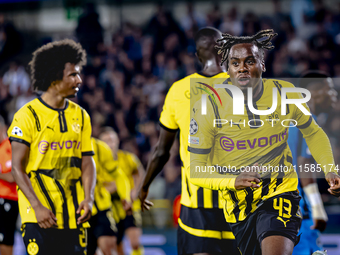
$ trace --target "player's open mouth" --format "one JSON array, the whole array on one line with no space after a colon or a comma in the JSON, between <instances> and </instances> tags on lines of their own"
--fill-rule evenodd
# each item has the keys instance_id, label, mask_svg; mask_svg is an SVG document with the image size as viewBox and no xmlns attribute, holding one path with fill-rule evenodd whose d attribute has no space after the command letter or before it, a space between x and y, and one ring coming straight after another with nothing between
<instances>
[{"instance_id":1,"label":"player's open mouth","mask_svg":"<svg viewBox=\"0 0 340 255\"><path fill-rule=\"evenodd\" d=\"M238 83L243 86L248 84L250 82L250 78L244 77L242 77L238 79Z\"/></svg>"}]
</instances>

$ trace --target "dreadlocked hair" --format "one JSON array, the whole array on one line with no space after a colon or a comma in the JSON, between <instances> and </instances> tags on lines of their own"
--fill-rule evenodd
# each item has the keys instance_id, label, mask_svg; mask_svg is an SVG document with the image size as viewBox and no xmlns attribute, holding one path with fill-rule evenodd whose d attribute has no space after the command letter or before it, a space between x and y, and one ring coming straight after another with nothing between
<instances>
[{"instance_id":1,"label":"dreadlocked hair","mask_svg":"<svg viewBox=\"0 0 340 255\"><path fill-rule=\"evenodd\" d=\"M217 40L217 44L219 42L223 42L222 46L217 45L214 47L218 50L218 54L222 54L221 65L222 66L223 64L228 58L231 47L237 44L246 43L252 43L256 45L260 50L267 49L265 50L270 50L274 48L270 40L278 34L276 32L275 34L273 29L268 29L266 30L262 30L260 31L256 34L252 36L239 36L241 37L233 36L227 33L223 34L222 33L222 38ZM267 39L262 40L260 39L266 38L267 36Z\"/></svg>"}]
</instances>

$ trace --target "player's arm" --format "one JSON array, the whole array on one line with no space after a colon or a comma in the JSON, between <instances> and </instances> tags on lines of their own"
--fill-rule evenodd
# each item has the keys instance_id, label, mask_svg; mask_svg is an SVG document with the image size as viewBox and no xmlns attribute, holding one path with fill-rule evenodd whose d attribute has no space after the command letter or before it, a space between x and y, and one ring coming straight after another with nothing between
<instances>
[{"instance_id":1,"label":"player's arm","mask_svg":"<svg viewBox=\"0 0 340 255\"><path fill-rule=\"evenodd\" d=\"M81 147L82 155L82 175L81 175L84 191L85 197L83 201L79 205L77 210L77 214L81 214L82 211L84 211L82 215L76 220L78 225L82 223L87 221L91 216L92 208L94 200L94 192L96 181L96 174L95 163L92 157L94 154L93 147L92 149L91 134L92 132L90 118L88 114L85 110L82 110L83 125L82 128L82 149Z\"/></svg>"},{"instance_id":2,"label":"player's arm","mask_svg":"<svg viewBox=\"0 0 340 255\"><path fill-rule=\"evenodd\" d=\"M201 114L201 103L199 100L193 108L191 115L192 120L190 121L197 125L197 130L191 132L189 140L190 144L188 150L190 153L190 166L186 169L190 182L197 186L209 189L218 190L230 190L243 189L248 187L259 188L260 176L257 172L248 173L244 172L237 176L235 175L221 173L217 173L218 170L212 165L208 165L208 159L215 146L215 137L217 133L217 127L214 126L215 120L215 113L212 104L207 104L207 114ZM258 165L254 165L255 168ZM195 140L192 144L191 142Z\"/></svg>"},{"instance_id":3,"label":"player's arm","mask_svg":"<svg viewBox=\"0 0 340 255\"><path fill-rule=\"evenodd\" d=\"M40 227L45 229L57 226L57 219L53 212L48 209L42 205L35 193L32 186L29 178L25 171L28 162L29 154L29 147L25 144L13 141L11 142L12 149L12 173L15 181L19 188L23 193L26 197L30 203L35 213L37 221Z\"/></svg>"},{"instance_id":4,"label":"player's arm","mask_svg":"<svg viewBox=\"0 0 340 255\"><path fill-rule=\"evenodd\" d=\"M77 219L77 223L78 225L89 220L91 216L92 208L94 200L94 192L96 181L96 175L95 164L93 159L92 156L83 156L82 159L82 175L81 175L84 191L85 196L84 200L80 203L79 207L77 210L77 214L80 214L83 209L84 213Z\"/></svg>"},{"instance_id":5,"label":"player's arm","mask_svg":"<svg viewBox=\"0 0 340 255\"><path fill-rule=\"evenodd\" d=\"M170 156L170 150L172 146L176 136L178 130L172 130L162 127L160 130L160 135L156 146L153 151L150 159L147 165L146 172L145 176L140 189L139 195L142 205L142 210L146 209L148 210L153 205L150 201L146 200L148 194L148 190L151 184L154 179L162 170L164 166L167 162Z\"/></svg>"}]
</instances>

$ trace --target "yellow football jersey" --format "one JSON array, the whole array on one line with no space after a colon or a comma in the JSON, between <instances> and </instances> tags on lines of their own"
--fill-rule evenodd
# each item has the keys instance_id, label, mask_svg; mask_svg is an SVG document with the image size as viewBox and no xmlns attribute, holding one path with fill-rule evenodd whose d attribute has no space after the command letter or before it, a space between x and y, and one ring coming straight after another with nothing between
<instances>
[{"instance_id":1,"label":"yellow football jersey","mask_svg":"<svg viewBox=\"0 0 340 255\"><path fill-rule=\"evenodd\" d=\"M91 139L95 155L93 157L96 165L97 177L95 189L94 194L94 205L92 211L92 216L96 215L98 211L102 211L106 210L111 209L112 205L111 200L111 195L105 187L105 182L107 182L109 177L107 171L111 168L113 169L118 166L113 161L112 153L106 153L107 151L112 152L111 151L107 144L95 138ZM111 166L110 164L111 161Z\"/></svg>"},{"instance_id":2,"label":"yellow football jersey","mask_svg":"<svg viewBox=\"0 0 340 255\"><path fill-rule=\"evenodd\" d=\"M182 178L181 204L191 208L223 208L223 203L220 199L221 194L217 191L203 188L196 186L189 182L189 177L186 171L190 163L190 155L187 149L191 141L194 142L189 134L190 122L190 116L191 102L197 97L199 98L205 92L202 90L205 86L198 84L197 87L190 86L190 84L193 79L200 80L210 85L216 84L216 81L224 81L230 76L226 73L220 73L214 76L209 77L196 73L194 73L174 83L168 91L160 118L160 125L167 130L177 132L180 128L180 155L182 163L181 174Z\"/></svg>"},{"instance_id":3,"label":"yellow football jersey","mask_svg":"<svg viewBox=\"0 0 340 255\"><path fill-rule=\"evenodd\" d=\"M217 103L211 96L208 97L206 114L202 114L202 100L193 102L191 113L191 123L192 127L191 136L195 141L187 148L190 153L190 176L193 183L200 186L223 191L223 197L225 201L225 216L228 222L242 221L260 205L262 201L285 192L297 190L298 179L292 163L292 155L287 143L289 125L292 120L305 136L309 148L318 146L331 153L330 144L317 145L318 138L325 135L310 114L306 115L294 104L287 105L287 115L281 115L281 88L294 88L292 84L286 81L263 79L263 88L259 95L253 101L254 109L265 110L271 108L273 99L273 87L278 90L277 109L269 115L256 115L250 111L248 105L244 104L244 114L238 115L233 115L233 97L228 89L216 89L222 101ZM240 171L245 171L247 166L251 166L257 163L263 166L262 181L258 189L248 188L241 190L234 190L234 184L235 180ZM287 93L288 99L295 99L302 98L301 93ZM323 157L323 163L332 163L332 155L325 160ZM308 105L302 105L309 111ZM215 170L211 170L213 166Z\"/></svg>"},{"instance_id":4,"label":"yellow football jersey","mask_svg":"<svg viewBox=\"0 0 340 255\"><path fill-rule=\"evenodd\" d=\"M138 169L141 164L141 163L137 156L132 153L126 151L120 150L118 150L117 155L117 159L119 167L123 170L129 179L130 183L131 189L133 189L135 185L134 184L133 174L138 173ZM133 203L132 207L133 211L137 211L141 210L141 204L139 199L136 199Z\"/></svg>"},{"instance_id":5,"label":"yellow football jersey","mask_svg":"<svg viewBox=\"0 0 340 255\"><path fill-rule=\"evenodd\" d=\"M29 177L34 191L42 204L53 212L57 218L58 229L77 229L76 218L80 216L75 214L79 204L84 198L84 192L82 187L81 174L81 164L83 156L90 156L94 155L91 142L91 129L90 118L86 111L76 104L67 100L64 109L55 109L47 105L41 98L37 98L24 105L14 116L12 123L8 131L8 136L11 141L19 142L27 145L30 149L28 162L25 170ZM23 223L33 222L37 222L34 211L27 199L19 188L18 195L18 199L21 218ZM88 222L84 224L88 227Z\"/></svg>"},{"instance_id":6,"label":"yellow football jersey","mask_svg":"<svg viewBox=\"0 0 340 255\"><path fill-rule=\"evenodd\" d=\"M114 160L112 152L108 145L104 142L98 139L92 138L93 147L95 152L94 160L98 166L97 171L97 183L95 191L95 205L93 211L95 214L99 208L99 210L105 210L111 207L113 213L113 217L117 224L120 220L125 218L125 212L122 205L121 198L129 202L131 201L130 192L131 194L130 180L120 166L118 161ZM117 192L113 195L108 192L105 187L105 183L109 182L115 182L117 188ZM118 199L111 199L116 198Z\"/></svg>"}]
</instances>

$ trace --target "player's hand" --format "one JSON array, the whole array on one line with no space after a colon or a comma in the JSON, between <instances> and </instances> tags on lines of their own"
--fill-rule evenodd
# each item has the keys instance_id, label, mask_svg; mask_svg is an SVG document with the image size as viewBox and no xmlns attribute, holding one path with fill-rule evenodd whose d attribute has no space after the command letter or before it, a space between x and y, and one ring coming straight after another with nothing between
<instances>
[{"instance_id":1,"label":"player's hand","mask_svg":"<svg viewBox=\"0 0 340 255\"><path fill-rule=\"evenodd\" d=\"M337 197L339 197L340 195L340 176L334 173L331 172L326 175L326 179L330 186L329 190L328 188L329 193Z\"/></svg>"},{"instance_id":2,"label":"player's hand","mask_svg":"<svg viewBox=\"0 0 340 255\"><path fill-rule=\"evenodd\" d=\"M39 207L34 208L35 213L36 217L39 227L45 229L55 227L57 227L57 219L55 215L54 215L52 211L42 205L37 206Z\"/></svg>"},{"instance_id":3,"label":"player's hand","mask_svg":"<svg viewBox=\"0 0 340 255\"><path fill-rule=\"evenodd\" d=\"M126 212L130 210L131 210L132 206L132 203L127 201L128 200L123 199L122 202L123 208Z\"/></svg>"},{"instance_id":4,"label":"player's hand","mask_svg":"<svg viewBox=\"0 0 340 255\"><path fill-rule=\"evenodd\" d=\"M83 211L84 211L82 215L77 219L77 224L79 225L89 220L92 214L92 211L93 201L89 199L84 199L80 204L76 212L78 214L79 214Z\"/></svg>"},{"instance_id":5,"label":"player's hand","mask_svg":"<svg viewBox=\"0 0 340 255\"><path fill-rule=\"evenodd\" d=\"M141 202L142 207L141 205L141 208L143 213L144 209L146 210L150 210L150 207L154 206L152 205L154 204L150 201L146 199L148 195L148 189L146 190L142 188L141 188L138 196Z\"/></svg>"},{"instance_id":6,"label":"player's hand","mask_svg":"<svg viewBox=\"0 0 340 255\"><path fill-rule=\"evenodd\" d=\"M321 219L313 219L314 224L312 224L314 225L309 228L312 229L316 229L322 232L326 229L327 223L325 220Z\"/></svg>"},{"instance_id":7,"label":"player's hand","mask_svg":"<svg viewBox=\"0 0 340 255\"><path fill-rule=\"evenodd\" d=\"M261 186L257 184L261 182L261 177L259 173L257 171L261 168L258 166L258 162L251 167L251 169L252 171L247 172L243 172L239 175L238 176L235 181L235 188L236 190L240 190L245 189L249 187L254 188L258 188Z\"/></svg>"}]
</instances>

